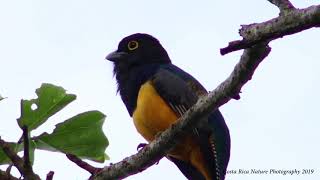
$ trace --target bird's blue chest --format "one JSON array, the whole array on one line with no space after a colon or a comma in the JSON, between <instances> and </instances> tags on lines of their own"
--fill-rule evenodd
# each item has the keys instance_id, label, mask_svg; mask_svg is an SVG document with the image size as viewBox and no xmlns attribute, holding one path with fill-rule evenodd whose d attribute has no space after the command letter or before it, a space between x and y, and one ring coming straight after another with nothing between
<instances>
[{"instance_id":1,"label":"bird's blue chest","mask_svg":"<svg viewBox=\"0 0 320 180\"><path fill-rule=\"evenodd\" d=\"M128 77L122 83L118 83L121 85L119 89L122 99L125 104L130 116L132 116L137 104L137 100L139 91L142 85L146 82L151 79L156 72L158 68L158 66L153 65L150 65L146 66L140 66L136 68L132 68L128 73Z\"/></svg>"}]
</instances>

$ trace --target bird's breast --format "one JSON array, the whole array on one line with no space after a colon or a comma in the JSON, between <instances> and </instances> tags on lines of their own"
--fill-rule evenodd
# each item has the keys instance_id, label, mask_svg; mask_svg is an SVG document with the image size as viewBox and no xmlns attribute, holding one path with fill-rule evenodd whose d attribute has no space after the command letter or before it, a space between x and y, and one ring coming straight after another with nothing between
<instances>
[{"instance_id":1,"label":"bird's breast","mask_svg":"<svg viewBox=\"0 0 320 180\"><path fill-rule=\"evenodd\" d=\"M138 132L149 142L155 139L158 134L166 129L175 122L177 121L178 117L174 112L161 97L153 86L151 80L142 85L139 91L137 99L137 104L134 112L133 113L133 118L134 124ZM189 162L195 166L206 178L210 180L208 171L205 166L204 160L199 147L192 136L186 136L175 148L171 150L168 154L173 157L184 161Z\"/></svg>"},{"instance_id":2,"label":"bird's breast","mask_svg":"<svg viewBox=\"0 0 320 180\"><path fill-rule=\"evenodd\" d=\"M174 112L160 96L156 90L153 86L151 80L142 85L139 91L137 99L137 104L133 116L134 124L138 132L149 142L153 140L158 133L163 131L169 127L173 123L177 120L177 116Z\"/></svg>"}]
</instances>

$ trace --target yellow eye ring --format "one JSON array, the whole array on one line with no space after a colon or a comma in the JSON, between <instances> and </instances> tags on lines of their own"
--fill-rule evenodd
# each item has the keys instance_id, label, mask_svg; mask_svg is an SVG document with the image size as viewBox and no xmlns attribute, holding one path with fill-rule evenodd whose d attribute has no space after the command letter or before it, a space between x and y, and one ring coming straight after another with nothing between
<instances>
[{"instance_id":1,"label":"yellow eye ring","mask_svg":"<svg viewBox=\"0 0 320 180\"><path fill-rule=\"evenodd\" d=\"M128 46L128 49L132 51L133 50L137 49L139 47L139 43L138 42L133 40L134 41L130 41L127 46Z\"/></svg>"}]
</instances>

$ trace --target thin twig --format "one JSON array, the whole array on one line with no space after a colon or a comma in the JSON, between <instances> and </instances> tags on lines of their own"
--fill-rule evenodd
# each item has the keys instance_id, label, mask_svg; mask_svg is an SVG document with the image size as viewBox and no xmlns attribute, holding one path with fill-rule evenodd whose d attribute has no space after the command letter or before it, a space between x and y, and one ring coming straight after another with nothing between
<instances>
[{"instance_id":1,"label":"thin twig","mask_svg":"<svg viewBox=\"0 0 320 180\"><path fill-rule=\"evenodd\" d=\"M3 180L19 180L19 179L13 176L9 173L8 173L5 171L0 170L0 179Z\"/></svg>"},{"instance_id":2,"label":"thin twig","mask_svg":"<svg viewBox=\"0 0 320 180\"><path fill-rule=\"evenodd\" d=\"M249 48L254 45L265 41L269 41L299 32L313 27L320 27L320 5L316 6L312 6L304 9L297 9L293 10L286 14L262 23L256 23L248 25L243 25L239 32L243 39L230 42L227 47L220 49L221 56L231 52L243 49Z\"/></svg>"},{"instance_id":3,"label":"thin twig","mask_svg":"<svg viewBox=\"0 0 320 180\"><path fill-rule=\"evenodd\" d=\"M24 173L22 174L25 178L27 180L40 180L40 177L36 174L33 171L32 166L30 160L30 153L29 134L27 126L23 126L22 131L23 129L23 134L24 152Z\"/></svg>"},{"instance_id":4,"label":"thin twig","mask_svg":"<svg viewBox=\"0 0 320 180\"><path fill-rule=\"evenodd\" d=\"M67 158L71 161L78 165L78 166L92 174L95 174L102 170L102 168L98 168L94 167L87 163L81 160L81 159L76 156L72 154L66 154Z\"/></svg>"},{"instance_id":5,"label":"thin twig","mask_svg":"<svg viewBox=\"0 0 320 180\"><path fill-rule=\"evenodd\" d=\"M11 172L11 171L13 164L9 164L9 165L6 170L5 172L8 174L12 173Z\"/></svg>"},{"instance_id":6,"label":"thin twig","mask_svg":"<svg viewBox=\"0 0 320 180\"><path fill-rule=\"evenodd\" d=\"M32 171L32 167L31 169L27 168L26 167L23 159L17 155L13 149L8 142L3 141L0 136L0 146L3 150L5 154L9 157L13 164L18 170L23 177L28 180L40 180L40 177Z\"/></svg>"},{"instance_id":7,"label":"thin twig","mask_svg":"<svg viewBox=\"0 0 320 180\"><path fill-rule=\"evenodd\" d=\"M54 173L55 172L51 171L47 174L46 179L47 180L53 180Z\"/></svg>"},{"instance_id":8,"label":"thin twig","mask_svg":"<svg viewBox=\"0 0 320 180\"><path fill-rule=\"evenodd\" d=\"M289 11L295 9L295 8L289 0L267 0L271 3L277 6L280 10L280 15L284 14Z\"/></svg>"},{"instance_id":9,"label":"thin twig","mask_svg":"<svg viewBox=\"0 0 320 180\"><path fill-rule=\"evenodd\" d=\"M22 158L19 157L15 152L8 142L5 142L5 141L1 139L1 136L0 138L0 146L3 150L6 155L8 156L14 165L18 170L21 173L19 174L24 174L24 163L22 159Z\"/></svg>"},{"instance_id":10,"label":"thin twig","mask_svg":"<svg viewBox=\"0 0 320 180\"><path fill-rule=\"evenodd\" d=\"M23 130L23 135L24 151L24 168L27 169L29 170L27 171L32 171L32 167L30 161L29 140L29 135L27 126L25 126L21 129Z\"/></svg>"}]
</instances>

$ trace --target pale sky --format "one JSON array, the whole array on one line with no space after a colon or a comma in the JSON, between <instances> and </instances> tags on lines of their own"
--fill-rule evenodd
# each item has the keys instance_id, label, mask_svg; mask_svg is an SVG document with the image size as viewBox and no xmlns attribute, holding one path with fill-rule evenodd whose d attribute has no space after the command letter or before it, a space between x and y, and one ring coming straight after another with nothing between
<instances>
[{"instance_id":1,"label":"pale sky","mask_svg":"<svg viewBox=\"0 0 320 180\"><path fill-rule=\"evenodd\" d=\"M50 1L46 0L12 1L0 0L0 95L8 98L0 102L0 136L7 141L16 141L22 134L15 121L20 115L20 98L28 99L35 98L34 90L44 83L52 83L60 86L77 95L77 100L54 116L32 134L37 135L45 131L51 132L55 124L84 111L99 110L107 115L104 131L110 142L106 152L111 157L111 161L106 161L103 165L120 161L125 157L135 153L137 145L145 141L136 131L129 115L116 90L116 85L112 73L113 64L103 59L107 54L116 49L119 41L125 36L138 32L148 33L159 39L174 63L197 78L208 90L212 90L229 75L241 56L241 51L224 56L219 55L219 48L225 47L229 41L239 39L238 30L241 24L261 22L277 16L279 10L267 1L246 0L240 1L176 1L164 0L155 2L144 0L133 1L127 0L110 1L60 0ZM318 113L320 98L320 58L319 47L320 33L319 29L311 29L302 33L276 40L271 43L272 51L258 69L253 78L242 90L241 99L237 101L233 100L220 108L230 129L232 143L229 170L252 169L271 170L315 169L315 173L311 175L252 175L228 174L227 179L245 180L266 179L311 180L318 179L320 175L319 138L320 117ZM70 179L83 180L88 178L89 174L69 161L63 154L40 151L36 151L34 169L43 179L50 170L55 171L54 180ZM126 179L138 180L155 179L185 179L173 163L163 159L159 164ZM317 4L319 0L297 1L293 1L296 7L302 8Z\"/></svg>"}]
</instances>

